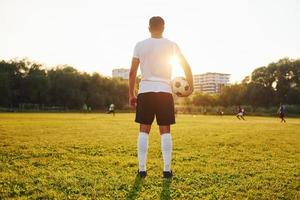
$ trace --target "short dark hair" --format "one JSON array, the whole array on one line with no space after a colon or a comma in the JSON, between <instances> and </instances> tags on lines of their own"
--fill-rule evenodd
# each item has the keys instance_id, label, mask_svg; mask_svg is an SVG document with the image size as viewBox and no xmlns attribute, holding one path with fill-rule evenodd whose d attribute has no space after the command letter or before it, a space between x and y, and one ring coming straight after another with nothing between
<instances>
[{"instance_id":1,"label":"short dark hair","mask_svg":"<svg viewBox=\"0 0 300 200\"><path fill-rule=\"evenodd\" d=\"M159 16L153 16L155 17L151 17L149 21L149 27L152 29L159 30L163 28L165 23L163 18Z\"/></svg>"}]
</instances>

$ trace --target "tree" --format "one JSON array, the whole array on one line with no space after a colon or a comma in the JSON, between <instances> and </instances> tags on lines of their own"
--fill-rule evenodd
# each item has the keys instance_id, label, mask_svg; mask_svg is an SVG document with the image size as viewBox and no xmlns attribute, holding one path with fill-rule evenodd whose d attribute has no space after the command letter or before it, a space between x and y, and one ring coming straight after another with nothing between
<instances>
[{"instance_id":1,"label":"tree","mask_svg":"<svg viewBox=\"0 0 300 200\"><path fill-rule=\"evenodd\" d=\"M271 63L266 67L261 67L254 70L251 75L251 83L257 84L255 85L256 90L260 90L255 93L256 95L263 94L262 100L264 97L266 102L262 104L266 105L271 103L266 103L270 101L273 105L286 102L294 102L291 97L296 98L296 94L298 90L293 88L298 88L300 84L300 60L293 60L286 58L284 58L275 63ZM249 85L249 91L254 95L254 91L253 85ZM253 101L254 105L258 103L257 101ZM251 98L248 93L248 98L252 99ZM258 87L260 85L265 88Z\"/></svg>"},{"instance_id":2,"label":"tree","mask_svg":"<svg viewBox=\"0 0 300 200\"><path fill-rule=\"evenodd\" d=\"M245 94L246 86L245 84L235 84L233 85L227 86L223 88L219 97L219 104L223 106L238 105L240 105L244 103L244 98Z\"/></svg>"},{"instance_id":3,"label":"tree","mask_svg":"<svg viewBox=\"0 0 300 200\"><path fill-rule=\"evenodd\" d=\"M274 91L272 88L263 86L263 85L251 82L252 83L247 84L245 88L244 95L244 99L243 104L250 105L257 107L261 106L263 107L267 107L273 104L274 96Z\"/></svg>"},{"instance_id":4,"label":"tree","mask_svg":"<svg viewBox=\"0 0 300 200\"><path fill-rule=\"evenodd\" d=\"M210 95L208 94L200 93L196 93L193 97L192 101L194 105L199 106L213 106L217 104L217 96Z\"/></svg>"},{"instance_id":5,"label":"tree","mask_svg":"<svg viewBox=\"0 0 300 200\"><path fill-rule=\"evenodd\" d=\"M24 82L23 89L24 100L27 103L42 104L46 102L46 97L48 88L46 72L43 68L42 70L42 65L34 63L28 70L23 82Z\"/></svg>"}]
</instances>

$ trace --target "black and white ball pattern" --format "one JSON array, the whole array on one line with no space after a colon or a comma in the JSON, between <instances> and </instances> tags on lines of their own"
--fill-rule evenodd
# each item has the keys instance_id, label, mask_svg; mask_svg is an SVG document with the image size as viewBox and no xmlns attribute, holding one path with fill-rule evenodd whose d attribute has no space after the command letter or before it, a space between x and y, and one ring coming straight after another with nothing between
<instances>
[{"instance_id":1,"label":"black and white ball pattern","mask_svg":"<svg viewBox=\"0 0 300 200\"><path fill-rule=\"evenodd\" d=\"M177 77L173 79L172 83L172 87L173 93L177 95L178 96L186 96L188 94L190 87L187 81L184 77Z\"/></svg>"}]
</instances>

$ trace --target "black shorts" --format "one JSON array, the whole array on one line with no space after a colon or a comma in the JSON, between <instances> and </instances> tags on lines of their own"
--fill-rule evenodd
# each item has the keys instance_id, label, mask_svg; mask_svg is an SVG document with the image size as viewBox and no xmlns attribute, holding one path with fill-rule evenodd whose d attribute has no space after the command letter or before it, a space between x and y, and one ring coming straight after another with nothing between
<instances>
[{"instance_id":1,"label":"black shorts","mask_svg":"<svg viewBox=\"0 0 300 200\"><path fill-rule=\"evenodd\" d=\"M151 125L154 120L154 117L156 117L157 124L160 125L168 125L175 124L174 105L173 97L172 94L163 92L149 92L145 93L142 93L138 95L137 100L137 106L135 122L142 124L146 124Z\"/></svg>"}]
</instances>

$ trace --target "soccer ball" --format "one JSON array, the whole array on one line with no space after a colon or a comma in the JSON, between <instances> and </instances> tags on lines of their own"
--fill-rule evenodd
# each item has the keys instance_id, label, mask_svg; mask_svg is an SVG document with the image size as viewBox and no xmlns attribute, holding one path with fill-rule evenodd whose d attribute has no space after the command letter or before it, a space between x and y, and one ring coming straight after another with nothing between
<instances>
[{"instance_id":1,"label":"soccer ball","mask_svg":"<svg viewBox=\"0 0 300 200\"><path fill-rule=\"evenodd\" d=\"M190 87L187 81L184 77L177 77L172 80L172 89L173 93L177 95L178 96L187 96L189 92L190 88Z\"/></svg>"}]
</instances>

